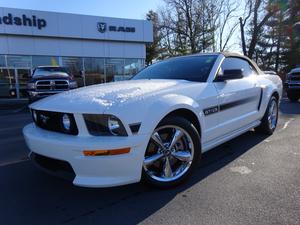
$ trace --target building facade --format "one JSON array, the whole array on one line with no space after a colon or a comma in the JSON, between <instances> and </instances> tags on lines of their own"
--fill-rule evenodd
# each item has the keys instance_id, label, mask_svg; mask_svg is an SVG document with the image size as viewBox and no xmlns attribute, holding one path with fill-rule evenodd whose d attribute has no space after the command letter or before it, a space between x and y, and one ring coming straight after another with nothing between
<instances>
[{"instance_id":1,"label":"building facade","mask_svg":"<svg viewBox=\"0 0 300 225\"><path fill-rule=\"evenodd\" d=\"M24 90L33 70L36 66L47 65L58 65L66 67L72 74L78 82L79 86L122 80L129 78L143 68L146 54L146 43L152 42L153 33L151 21L143 20L136 20L71 14L7 8L0 8L0 97L24 97L25 93Z\"/></svg>"}]
</instances>

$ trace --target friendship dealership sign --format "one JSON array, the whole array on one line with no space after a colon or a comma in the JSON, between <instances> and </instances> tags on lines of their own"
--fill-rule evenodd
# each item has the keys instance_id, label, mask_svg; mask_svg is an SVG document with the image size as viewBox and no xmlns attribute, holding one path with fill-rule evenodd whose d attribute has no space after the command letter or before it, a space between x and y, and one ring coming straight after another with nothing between
<instances>
[{"instance_id":1,"label":"friendship dealership sign","mask_svg":"<svg viewBox=\"0 0 300 225\"><path fill-rule=\"evenodd\" d=\"M30 17L24 14L21 16L14 16L10 13L6 14L8 15L1 17L0 15L0 25L4 24L5 25L10 25L23 26L36 27L40 30L45 27L46 27L47 23L45 19L42 19L38 18L34 15L30 16Z\"/></svg>"},{"instance_id":2,"label":"friendship dealership sign","mask_svg":"<svg viewBox=\"0 0 300 225\"><path fill-rule=\"evenodd\" d=\"M21 16L14 16L10 13L8 13L8 14L2 17L0 15L0 25L13 25L20 26L37 27L40 31L43 27L44 29L47 25L47 21L45 19L37 18L37 16L33 15L32 16L28 16L24 14ZM97 23L97 28L100 33L105 33L107 30L111 32L120 32L135 33L135 27L117 26L113 26L111 25L107 27L107 24L102 22L98 22L100 23Z\"/></svg>"}]
</instances>

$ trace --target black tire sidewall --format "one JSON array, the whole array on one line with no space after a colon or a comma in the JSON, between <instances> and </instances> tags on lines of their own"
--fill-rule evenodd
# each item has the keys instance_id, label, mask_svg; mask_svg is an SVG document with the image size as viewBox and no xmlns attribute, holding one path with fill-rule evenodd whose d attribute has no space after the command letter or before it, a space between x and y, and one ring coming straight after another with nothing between
<instances>
[{"instance_id":1,"label":"black tire sidewall","mask_svg":"<svg viewBox=\"0 0 300 225\"><path fill-rule=\"evenodd\" d=\"M201 145L200 136L197 130L192 123L185 119L181 117L174 116L172 117L168 117L162 120L156 128L163 126L170 125L174 125L179 127L185 130L190 136L193 142L194 148L194 156L192 162L192 164L186 173L182 176L176 180L167 182L164 182L158 181L152 178L145 172L144 168L142 168L142 181L155 187L162 188L168 188L176 186L181 183L189 177L191 173L197 165L200 159L201 155Z\"/></svg>"},{"instance_id":2,"label":"black tire sidewall","mask_svg":"<svg viewBox=\"0 0 300 225\"><path fill-rule=\"evenodd\" d=\"M262 120L262 124L260 126L261 130L265 133L271 135L275 130L277 126L278 122L278 114L279 108L278 99L274 96L272 96L269 101L268 106L266 110L265 114ZM268 118L269 112L271 105L271 104L274 100L275 102L277 107L277 111L276 124L274 128L272 129L270 128Z\"/></svg>"}]
</instances>

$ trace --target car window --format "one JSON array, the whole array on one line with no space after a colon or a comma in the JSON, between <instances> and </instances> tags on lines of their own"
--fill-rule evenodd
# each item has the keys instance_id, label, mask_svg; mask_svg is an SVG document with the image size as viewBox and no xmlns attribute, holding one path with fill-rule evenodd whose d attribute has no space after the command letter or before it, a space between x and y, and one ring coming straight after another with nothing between
<instances>
[{"instance_id":1,"label":"car window","mask_svg":"<svg viewBox=\"0 0 300 225\"><path fill-rule=\"evenodd\" d=\"M200 82L206 82L212 68L217 58L217 55L204 55L200 56L179 57L170 59L156 63L146 68L138 73L137 75L132 78L133 80L142 79L177 79L193 81Z\"/></svg>"},{"instance_id":2,"label":"car window","mask_svg":"<svg viewBox=\"0 0 300 225\"><path fill-rule=\"evenodd\" d=\"M224 70L242 69L244 74L244 76L248 76L252 74L258 74L256 70L249 62L245 60L240 58L230 57L229 58L225 58L221 66L221 68L219 72L220 75L222 75Z\"/></svg>"}]
</instances>

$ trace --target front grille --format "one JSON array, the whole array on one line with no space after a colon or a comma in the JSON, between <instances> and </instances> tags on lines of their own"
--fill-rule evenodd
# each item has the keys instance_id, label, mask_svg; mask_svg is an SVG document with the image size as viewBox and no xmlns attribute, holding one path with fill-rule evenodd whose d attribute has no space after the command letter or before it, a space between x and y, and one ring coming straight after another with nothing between
<instances>
[{"instance_id":1,"label":"front grille","mask_svg":"<svg viewBox=\"0 0 300 225\"><path fill-rule=\"evenodd\" d=\"M34 120L35 124L39 127L43 129L62 133L74 135L78 135L78 130L73 114L68 113L52 112L48 111L34 110L37 116L35 121L35 118ZM69 116L71 122L71 126L69 131L65 130L62 124L62 118L65 113Z\"/></svg>"},{"instance_id":2,"label":"front grille","mask_svg":"<svg viewBox=\"0 0 300 225\"><path fill-rule=\"evenodd\" d=\"M300 75L298 76L292 76L290 79L290 80L295 81L300 81Z\"/></svg>"},{"instance_id":3,"label":"front grille","mask_svg":"<svg viewBox=\"0 0 300 225\"><path fill-rule=\"evenodd\" d=\"M68 90L69 88L69 84L68 80L41 80L36 82L36 90L40 90L44 91L47 90L51 91L60 90Z\"/></svg>"},{"instance_id":4,"label":"front grille","mask_svg":"<svg viewBox=\"0 0 300 225\"><path fill-rule=\"evenodd\" d=\"M289 86L292 87L300 87L300 84L297 84L289 83Z\"/></svg>"},{"instance_id":5,"label":"front grille","mask_svg":"<svg viewBox=\"0 0 300 225\"><path fill-rule=\"evenodd\" d=\"M75 173L71 166L68 162L51 158L40 155L32 152L30 155L31 160L39 167L42 169L46 170L46 171L58 176L69 180L73 180L75 177Z\"/></svg>"}]
</instances>

